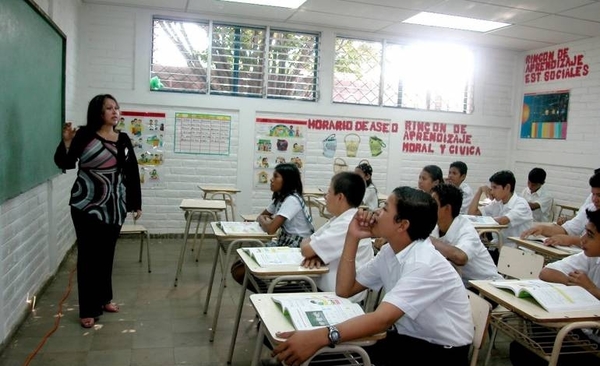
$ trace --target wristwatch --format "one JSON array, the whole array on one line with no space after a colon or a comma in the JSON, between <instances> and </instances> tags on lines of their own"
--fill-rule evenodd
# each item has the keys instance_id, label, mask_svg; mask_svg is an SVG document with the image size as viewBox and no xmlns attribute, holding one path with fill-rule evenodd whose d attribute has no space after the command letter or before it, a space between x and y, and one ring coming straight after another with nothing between
<instances>
[{"instance_id":1,"label":"wristwatch","mask_svg":"<svg viewBox=\"0 0 600 366\"><path fill-rule=\"evenodd\" d=\"M328 328L329 332L328 335L329 343L329 347L334 348L340 341L340 334L338 329L334 326L329 326Z\"/></svg>"}]
</instances>

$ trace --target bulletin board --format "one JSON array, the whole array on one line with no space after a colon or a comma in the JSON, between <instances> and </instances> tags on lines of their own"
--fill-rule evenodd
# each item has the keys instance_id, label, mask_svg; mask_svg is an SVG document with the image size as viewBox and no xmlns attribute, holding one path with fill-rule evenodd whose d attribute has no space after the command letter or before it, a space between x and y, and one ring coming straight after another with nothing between
<instances>
[{"instance_id":1,"label":"bulletin board","mask_svg":"<svg viewBox=\"0 0 600 366\"><path fill-rule=\"evenodd\" d=\"M60 173L53 160L54 152L61 138L61 130L65 117L65 67L66 37L45 13L31 1L17 0L0 0L0 65L3 86L0 91L0 135L4 137L0 147L0 203L17 196L48 180Z\"/></svg>"}]
</instances>

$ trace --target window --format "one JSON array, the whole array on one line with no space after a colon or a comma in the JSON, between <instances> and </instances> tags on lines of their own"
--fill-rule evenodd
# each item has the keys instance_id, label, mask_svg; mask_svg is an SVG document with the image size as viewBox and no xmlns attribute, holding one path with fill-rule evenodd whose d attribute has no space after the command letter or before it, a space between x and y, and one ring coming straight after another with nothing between
<instances>
[{"instance_id":1,"label":"window","mask_svg":"<svg viewBox=\"0 0 600 366\"><path fill-rule=\"evenodd\" d=\"M333 98L334 102L374 105L441 111L448 111L464 113L473 113L473 78L474 58L472 52L467 49L451 45L431 44L402 45L384 42L370 42L339 37L336 40L336 61L334 75L334 87Z\"/></svg>"},{"instance_id":2,"label":"window","mask_svg":"<svg viewBox=\"0 0 600 366\"><path fill-rule=\"evenodd\" d=\"M319 58L319 35L310 33L302 33L279 30L271 30L267 27L247 27L234 25L192 22L155 18L154 23L151 76L159 79L163 86L152 90L189 92L239 96L295 99L317 101Z\"/></svg>"},{"instance_id":3,"label":"window","mask_svg":"<svg viewBox=\"0 0 600 366\"><path fill-rule=\"evenodd\" d=\"M154 19L153 26L153 41L151 67L151 77L157 77L163 85L161 90L170 91L179 91L203 93L207 92L208 29L208 24L164 19Z\"/></svg>"},{"instance_id":4,"label":"window","mask_svg":"<svg viewBox=\"0 0 600 366\"><path fill-rule=\"evenodd\" d=\"M267 86L267 97L288 98L307 100L317 100L317 95L318 77L317 73L319 62L318 54L319 38L316 34L307 34L282 31L271 31L269 46L269 74Z\"/></svg>"},{"instance_id":5,"label":"window","mask_svg":"<svg viewBox=\"0 0 600 366\"><path fill-rule=\"evenodd\" d=\"M381 70L382 43L337 37L335 44L335 54L333 100L335 102L372 105L379 105Z\"/></svg>"}]
</instances>

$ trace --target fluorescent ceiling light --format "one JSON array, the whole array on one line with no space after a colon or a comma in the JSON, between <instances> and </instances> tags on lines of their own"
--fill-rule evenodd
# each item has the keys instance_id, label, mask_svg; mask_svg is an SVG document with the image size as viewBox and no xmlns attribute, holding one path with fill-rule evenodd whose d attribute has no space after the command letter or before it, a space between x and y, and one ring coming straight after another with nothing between
<instances>
[{"instance_id":1,"label":"fluorescent ceiling light","mask_svg":"<svg viewBox=\"0 0 600 366\"><path fill-rule=\"evenodd\" d=\"M243 3L257 5L280 7L286 8L295 9L301 6L306 0L222 0L220 1L232 2Z\"/></svg>"},{"instance_id":2,"label":"fluorescent ceiling light","mask_svg":"<svg viewBox=\"0 0 600 366\"><path fill-rule=\"evenodd\" d=\"M477 19L464 17L447 15L443 14L424 12L420 13L402 22L406 23L422 25L449 28L482 32L486 32L508 26L512 24Z\"/></svg>"}]
</instances>

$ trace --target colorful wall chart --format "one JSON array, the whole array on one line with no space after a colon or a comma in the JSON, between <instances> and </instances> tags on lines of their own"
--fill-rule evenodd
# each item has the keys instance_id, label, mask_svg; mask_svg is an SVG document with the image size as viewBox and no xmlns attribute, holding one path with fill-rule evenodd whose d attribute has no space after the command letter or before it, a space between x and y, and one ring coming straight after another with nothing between
<instances>
[{"instance_id":1,"label":"colorful wall chart","mask_svg":"<svg viewBox=\"0 0 600 366\"><path fill-rule=\"evenodd\" d=\"M569 91L558 91L549 93L539 93L525 94L523 103L521 133L521 138L538 139L566 139L569 102Z\"/></svg>"}]
</instances>

